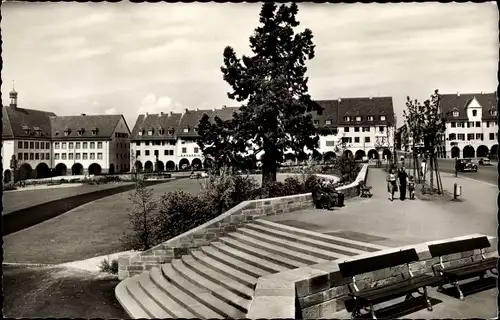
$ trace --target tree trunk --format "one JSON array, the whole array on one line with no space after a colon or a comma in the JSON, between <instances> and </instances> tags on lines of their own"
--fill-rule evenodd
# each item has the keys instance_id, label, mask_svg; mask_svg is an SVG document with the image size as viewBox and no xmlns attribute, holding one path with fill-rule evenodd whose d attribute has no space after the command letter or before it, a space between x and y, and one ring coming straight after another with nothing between
<instances>
[{"instance_id":1,"label":"tree trunk","mask_svg":"<svg viewBox=\"0 0 500 320\"><path fill-rule=\"evenodd\" d=\"M435 160L436 175L436 179L438 187L438 192L439 194L444 193L444 191L441 178L440 175L438 163L437 156Z\"/></svg>"},{"instance_id":2,"label":"tree trunk","mask_svg":"<svg viewBox=\"0 0 500 320\"><path fill-rule=\"evenodd\" d=\"M266 151L262 159L262 186L276 181L276 175L277 171L276 158L273 151Z\"/></svg>"},{"instance_id":3,"label":"tree trunk","mask_svg":"<svg viewBox=\"0 0 500 320\"><path fill-rule=\"evenodd\" d=\"M433 171L434 167L434 158L432 154L431 155L429 158L430 166L429 171L430 169L430 188L432 192L434 185L434 179L433 181L434 175Z\"/></svg>"}]
</instances>

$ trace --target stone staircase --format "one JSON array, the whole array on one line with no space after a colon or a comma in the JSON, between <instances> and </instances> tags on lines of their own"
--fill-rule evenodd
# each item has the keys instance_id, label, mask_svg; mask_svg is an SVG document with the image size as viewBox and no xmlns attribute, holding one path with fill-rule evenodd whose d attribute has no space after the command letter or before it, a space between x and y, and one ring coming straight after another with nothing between
<instances>
[{"instance_id":1,"label":"stone staircase","mask_svg":"<svg viewBox=\"0 0 500 320\"><path fill-rule=\"evenodd\" d=\"M254 221L206 246L191 250L190 254L185 255L169 263L124 280L115 289L117 299L132 318L245 318L254 293L254 288L259 277L308 265L345 258L366 252L378 251L385 247L312 232L264 220Z\"/></svg>"}]
</instances>

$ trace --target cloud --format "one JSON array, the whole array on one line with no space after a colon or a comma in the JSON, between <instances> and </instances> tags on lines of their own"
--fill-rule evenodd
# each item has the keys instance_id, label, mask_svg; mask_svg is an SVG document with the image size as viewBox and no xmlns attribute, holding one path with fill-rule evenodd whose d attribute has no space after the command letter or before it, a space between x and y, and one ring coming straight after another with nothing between
<instances>
[{"instance_id":1,"label":"cloud","mask_svg":"<svg viewBox=\"0 0 500 320\"><path fill-rule=\"evenodd\" d=\"M91 58L97 56L104 55L111 52L111 46L102 46L104 47L86 48L76 50L72 50L48 56L46 59L47 62L59 62L76 61Z\"/></svg>"},{"instance_id":2,"label":"cloud","mask_svg":"<svg viewBox=\"0 0 500 320\"><path fill-rule=\"evenodd\" d=\"M104 114L109 115L119 114L119 112L117 108L111 108L106 110L105 109Z\"/></svg>"},{"instance_id":3,"label":"cloud","mask_svg":"<svg viewBox=\"0 0 500 320\"><path fill-rule=\"evenodd\" d=\"M166 113L171 111L176 112L180 112L187 107L183 106L180 102L174 102L170 97L166 96L161 96L159 97L153 93L149 93L144 97L140 106L136 113L143 114L147 113L152 114L158 114L162 112Z\"/></svg>"}]
</instances>

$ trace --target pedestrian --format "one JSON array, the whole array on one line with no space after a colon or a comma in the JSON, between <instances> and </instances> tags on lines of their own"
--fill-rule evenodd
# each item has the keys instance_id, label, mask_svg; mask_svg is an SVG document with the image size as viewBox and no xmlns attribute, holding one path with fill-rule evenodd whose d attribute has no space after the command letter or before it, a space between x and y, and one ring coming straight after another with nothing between
<instances>
[{"instance_id":1,"label":"pedestrian","mask_svg":"<svg viewBox=\"0 0 500 320\"><path fill-rule=\"evenodd\" d=\"M425 159L423 159L421 163L421 172L420 172L422 177L425 182L425 178L427 169L427 164Z\"/></svg>"},{"instance_id":2,"label":"pedestrian","mask_svg":"<svg viewBox=\"0 0 500 320\"><path fill-rule=\"evenodd\" d=\"M395 175L393 170L391 168L387 177L387 183L389 196L389 200L393 201L394 197L394 193L398 190L397 189L396 175Z\"/></svg>"},{"instance_id":3,"label":"pedestrian","mask_svg":"<svg viewBox=\"0 0 500 320\"><path fill-rule=\"evenodd\" d=\"M413 176L410 176L408 184L409 198L409 199L413 200L414 199L415 191L415 180Z\"/></svg>"},{"instance_id":4,"label":"pedestrian","mask_svg":"<svg viewBox=\"0 0 500 320\"><path fill-rule=\"evenodd\" d=\"M404 201L406 197L407 184L408 180L408 175L406 172L405 167L402 167L399 172L398 174L400 198L401 201Z\"/></svg>"}]
</instances>

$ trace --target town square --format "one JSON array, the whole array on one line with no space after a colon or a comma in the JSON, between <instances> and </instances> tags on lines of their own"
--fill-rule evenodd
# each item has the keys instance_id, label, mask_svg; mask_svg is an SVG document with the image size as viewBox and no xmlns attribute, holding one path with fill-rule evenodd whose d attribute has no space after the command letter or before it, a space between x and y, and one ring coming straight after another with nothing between
<instances>
[{"instance_id":1,"label":"town square","mask_svg":"<svg viewBox=\"0 0 500 320\"><path fill-rule=\"evenodd\" d=\"M3 314L9 318L198 318L202 319L319 318L497 318L498 238L498 9L495 3L350 3L46 3L6 2L2 4L2 148Z\"/></svg>"}]
</instances>

